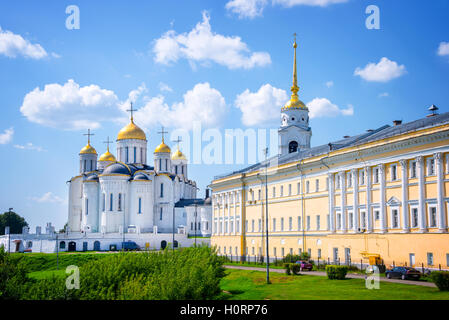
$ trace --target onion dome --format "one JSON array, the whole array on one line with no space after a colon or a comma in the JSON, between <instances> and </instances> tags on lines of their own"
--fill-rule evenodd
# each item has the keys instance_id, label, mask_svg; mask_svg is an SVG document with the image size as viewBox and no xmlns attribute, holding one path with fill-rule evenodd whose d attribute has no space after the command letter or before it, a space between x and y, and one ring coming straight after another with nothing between
<instances>
[{"instance_id":1,"label":"onion dome","mask_svg":"<svg viewBox=\"0 0 449 320\"><path fill-rule=\"evenodd\" d=\"M103 174L103 175L114 174L127 175L131 175L132 173L132 169L131 171L128 165L121 163L117 162L112 164L111 164L104 169Z\"/></svg>"},{"instance_id":2,"label":"onion dome","mask_svg":"<svg viewBox=\"0 0 449 320\"><path fill-rule=\"evenodd\" d=\"M111 153L110 152L108 147L107 151L100 156L99 161L105 161L116 162L116 160L115 156Z\"/></svg>"},{"instance_id":3,"label":"onion dome","mask_svg":"<svg viewBox=\"0 0 449 320\"><path fill-rule=\"evenodd\" d=\"M179 149L178 147L177 151L172 154L171 159L174 160L187 160L185 156Z\"/></svg>"},{"instance_id":4,"label":"onion dome","mask_svg":"<svg viewBox=\"0 0 449 320\"><path fill-rule=\"evenodd\" d=\"M147 176L145 174L139 173L135 175L133 179L134 180L149 180Z\"/></svg>"},{"instance_id":5,"label":"onion dome","mask_svg":"<svg viewBox=\"0 0 449 320\"><path fill-rule=\"evenodd\" d=\"M81 150L79 154L81 155L82 154L97 154L96 150L95 149L95 148L90 145L90 142L88 142L88 143L85 147L84 146Z\"/></svg>"},{"instance_id":6,"label":"onion dome","mask_svg":"<svg viewBox=\"0 0 449 320\"><path fill-rule=\"evenodd\" d=\"M142 140L146 141L146 136L143 130L136 125L133 121L133 118L131 118L131 122L120 130L117 137L117 141L122 140L131 139L135 139Z\"/></svg>"},{"instance_id":7,"label":"onion dome","mask_svg":"<svg viewBox=\"0 0 449 320\"><path fill-rule=\"evenodd\" d=\"M171 150L169 146L165 144L163 139L162 138L162 143L155 149L154 153L171 153Z\"/></svg>"},{"instance_id":8,"label":"onion dome","mask_svg":"<svg viewBox=\"0 0 449 320\"><path fill-rule=\"evenodd\" d=\"M296 54L296 49L297 47L296 38L293 45L294 49L294 55L293 76L293 84L291 88L291 92L292 92L291 98L285 105L282 109L282 111L290 109L303 109L307 110L307 108L305 104L299 99L298 94L299 88L297 85L297 75Z\"/></svg>"}]
</instances>

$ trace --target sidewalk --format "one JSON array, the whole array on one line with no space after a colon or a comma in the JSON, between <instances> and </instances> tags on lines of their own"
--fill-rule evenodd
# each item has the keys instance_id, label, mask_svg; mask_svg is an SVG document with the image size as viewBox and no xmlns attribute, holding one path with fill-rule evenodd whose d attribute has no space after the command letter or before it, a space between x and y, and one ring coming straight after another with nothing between
<instances>
[{"instance_id":1,"label":"sidewalk","mask_svg":"<svg viewBox=\"0 0 449 320\"><path fill-rule=\"evenodd\" d=\"M413 281L409 280L389 279L380 276L380 281L385 282L397 283L404 284L415 285L429 287L436 287L434 283L425 281ZM257 267L237 266L224 265L225 268L231 269L250 270L266 272L266 268L261 267ZM326 273L319 271L305 271L300 274L307 275L318 276L322 276L326 277ZM365 275L359 274L352 274L348 273L346 277L348 278L361 279L365 279ZM275 273L285 273L285 269L274 269L270 268L269 271Z\"/></svg>"}]
</instances>

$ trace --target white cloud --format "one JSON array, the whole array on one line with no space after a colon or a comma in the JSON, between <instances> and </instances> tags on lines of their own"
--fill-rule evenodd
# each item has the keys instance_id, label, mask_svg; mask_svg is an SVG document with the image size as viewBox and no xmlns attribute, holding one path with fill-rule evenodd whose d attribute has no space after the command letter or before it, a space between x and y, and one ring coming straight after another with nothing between
<instances>
[{"instance_id":1,"label":"white cloud","mask_svg":"<svg viewBox=\"0 0 449 320\"><path fill-rule=\"evenodd\" d=\"M328 81L327 83L326 81L326 85L329 89L330 88L334 86L334 82L332 81Z\"/></svg>"},{"instance_id":2,"label":"white cloud","mask_svg":"<svg viewBox=\"0 0 449 320\"><path fill-rule=\"evenodd\" d=\"M381 93L377 96L380 97L382 98L383 97L388 97L389 95L389 93L387 92L383 92L385 93Z\"/></svg>"},{"instance_id":3,"label":"white cloud","mask_svg":"<svg viewBox=\"0 0 449 320\"><path fill-rule=\"evenodd\" d=\"M354 72L354 75L359 76L365 80L371 82L387 82L393 79L400 77L406 73L406 69L404 65L398 65L398 62L392 61L385 57L383 57L377 64L373 63L369 63L362 69L358 67Z\"/></svg>"},{"instance_id":4,"label":"white cloud","mask_svg":"<svg viewBox=\"0 0 449 320\"><path fill-rule=\"evenodd\" d=\"M12 127L8 129L5 129L4 133L0 133L0 144L7 144L12 141L13 136L14 132L14 130Z\"/></svg>"},{"instance_id":5,"label":"white cloud","mask_svg":"<svg viewBox=\"0 0 449 320\"><path fill-rule=\"evenodd\" d=\"M113 91L102 89L97 85L91 85L82 87L73 80L69 79L63 86L57 83L45 85L43 90L37 88L25 95L20 111L29 121L50 127L68 130L74 130L90 128L93 129L100 127L101 121L113 120L123 115L117 107L119 100Z\"/></svg>"},{"instance_id":6,"label":"white cloud","mask_svg":"<svg viewBox=\"0 0 449 320\"><path fill-rule=\"evenodd\" d=\"M31 142L26 143L28 144L22 145L14 145L15 148L25 150L34 150L39 152L44 151L45 151L42 147L33 145Z\"/></svg>"},{"instance_id":7,"label":"white cloud","mask_svg":"<svg viewBox=\"0 0 449 320\"><path fill-rule=\"evenodd\" d=\"M237 69L239 68L248 69L259 66L264 66L271 63L271 58L269 54L265 52L251 52L246 43L242 42L241 38L237 36L226 36L215 33L211 30L210 18L207 12L203 12L203 20L196 25L190 32L186 33L178 34L173 30L168 31L160 38L156 40L153 49L155 55L154 59L157 63L166 64L170 64L176 62L182 58L187 59L191 65L197 62L205 65L214 62L232 69Z\"/></svg>"},{"instance_id":8,"label":"white cloud","mask_svg":"<svg viewBox=\"0 0 449 320\"><path fill-rule=\"evenodd\" d=\"M238 15L239 18L248 18L252 19L262 15L264 9L267 4L267 0L232 0L225 4L226 9Z\"/></svg>"},{"instance_id":9,"label":"white cloud","mask_svg":"<svg viewBox=\"0 0 449 320\"><path fill-rule=\"evenodd\" d=\"M45 49L39 44L33 44L29 41L25 39L20 35L12 33L11 31L6 30L2 30L0 26L0 53L10 58L15 58L18 56L22 56L27 58L36 59L42 59L48 55Z\"/></svg>"},{"instance_id":10,"label":"white cloud","mask_svg":"<svg viewBox=\"0 0 449 320\"><path fill-rule=\"evenodd\" d=\"M240 19L247 18L251 19L262 16L263 10L268 4L268 0L232 0L227 2L225 6L226 9L231 12L237 14ZM285 7L291 7L300 5L313 6L317 6L324 7L332 4L343 3L347 2L349 0L272 0L271 2L273 6L278 5Z\"/></svg>"},{"instance_id":11,"label":"white cloud","mask_svg":"<svg viewBox=\"0 0 449 320\"><path fill-rule=\"evenodd\" d=\"M173 92L173 89L169 86L166 84L162 82L160 82L159 85L159 90L162 92Z\"/></svg>"},{"instance_id":12,"label":"white cloud","mask_svg":"<svg viewBox=\"0 0 449 320\"><path fill-rule=\"evenodd\" d=\"M449 56L449 42L441 42L438 49L438 55L443 56Z\"/></svg>"},{"instance_id":13,"label":"white cloud","mask_svg":"<svg viewBox=\"0 0 449 320\"><path fill-rule=\"evenodd\" d=\"M279 89L274 87L269 84L265 84L256 92L252 93L247 89L236 97L235 103L236 107L240 109L242 113L242 117L241 120L244 125L249 126L264 124L279 118L280 113L280 109L288 100L288 96L285 90Z\"/></svg>"},{"instance_id":14,"label":"white cloud","mask_svg":"<svg viewBox=\"0 0 449 320\"><path fill-rule=\"evenodd\" d=\"M40 203L64 203L65 201L65 200L55 195L52 192L48 192L46 193L40 197L31 197L31 200L33 200Z\"/></svg>"},{"instance_id":15,"label":"white cloud","mask_svg":"<svg viewBox=\"0 0 449 320\"><path fill-rule=\"evenodd\" d=\"M135 120L137 124L144 126L142 127L155 126L160 124L165 127L180 128L188 130L192 129L193 123L198 120L203 127L217 126L223 121L223 117L227 111L225 100L219 91L210 87L210 83L198 83L190 90L185 93L183 97L183 101L172 104L171 106L166 103L162 95L150 98L146 97L147 103L136 112Z\"/></svg>"},{"instance_id":16,"label":"white cloud","mask_svg":"<svg viewBox=\"0 0 449 320\"><path fill-rule=\"evenodd\" d=\"M326 98L316 98L306 104L310 113L310 118L332 117L341 116L339 115L348 116L352 116L354 113L354 109L352 105L348 105L348 109L341 109Z\"/></svg>"}]
</instances>

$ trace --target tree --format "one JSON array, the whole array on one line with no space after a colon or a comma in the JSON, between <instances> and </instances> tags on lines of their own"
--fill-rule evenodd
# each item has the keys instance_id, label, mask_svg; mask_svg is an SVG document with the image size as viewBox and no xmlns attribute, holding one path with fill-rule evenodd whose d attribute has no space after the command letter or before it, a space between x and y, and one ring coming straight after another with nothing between
<instances>
[{"instance_id":1,"label":"tree","mask_svg":"<svg viewBox=\"0 0 449 320\"><path fill-rule=\"evenodd\" d=\"M10 233L13 234L21 234L22 232L22 228L24 227L28 227L28 224L23 217L20 216L16 213L12 211L10 213L9 211L2 214L0 214L0 235L4 235L5 233L5 228L6 226L10 226Z\"/></svg>"},{"instance_id":2,"label":"tree","mask_svg":"<svg viewBox=\"0 0 449 320\"><path fill-rule=\"evenodd\" d=\"M66 233L68 225L68 221L67 224L66 222L62 230L61 228L59 231L59 233Z\"/></svg>"}]
</instances>

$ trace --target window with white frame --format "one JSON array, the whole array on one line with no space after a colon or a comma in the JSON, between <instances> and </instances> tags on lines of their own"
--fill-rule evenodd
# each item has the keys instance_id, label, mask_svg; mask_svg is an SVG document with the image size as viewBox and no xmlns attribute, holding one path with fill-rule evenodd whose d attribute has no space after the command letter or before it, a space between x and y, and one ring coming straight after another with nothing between
<instances>
[{"instance_id":1,"label":"window with white frame","mask_svg":"<svg viewBox=\"0 0 449 320\"><path fill-rule=\"evenodd\" d=\"M375 184L379 183L379 168L374 168L373 171L373 180Z\"/></svg>"},{"instance_id":2,"label":"window with white frame","mask_svg":"<svg viewBox=\"0 0 449 320\"><path fill-rule=\"evenodd\" d=\"M258 192L258 200L261 200L261 189L259 189Z\"/></svg>"},{"instance_id":3,"label":"window with white frame","mask_svg":"<svg viewBox=\"0 0 449 320\"><path fill-rule=\"evenodd\" d=\"M283 197L284 193L284 188L282 185L280 188L280 197Z\"/></svg>"},{"instance_id":4,"label":"window with white frame","mask_svg":"<svg viewBox=\"0 0 449 320\"><path fill-rule=\"evenodd\" d=\"M276 187L273 187L272 190L272 197L275 198L276 196Z\"/></svg>"},{"instance_id":5,"label":"window with white frame","mask_svg":"<svg viewBox=\"0 0 449 320\"><path fill-rule=\"evenodd\" d=\"M325 188L327 188L324 190L328 191L329 189L329 179L327 176L326 180L326 184Z\"/></svg>"},{"instance_id":6,"label":"window with white frame","mask_svg":"<svg viewBox=\"0 0 449 320\"><path fill-rule=\"evenodd\" d=\"M310 183L309 181L306 181L306 193L308 194L309 193Z\"/></svg>"},{"instance_id":7,"label":"window with white frame","mask_svg":"<svg viewBox=\"0 0 449 320\"><path fill-rule=\"evenodd\" d=\"M337 221L337 226L336 226L339 231L341 228L341 215L339 212L337 215L336 223Z\"/></svg>"},{"instance_id":8,"label":"window with white frame","mask_svg":"<svg viewBox=\"0 0 449 320\"><path fill-rule=\"evenodd\" d=\"M352 173L348 173L347 178L347 184L348 188L351 188L352 186Z\"/></svg>"},{"instance_id":9,"label":"window with white frame","mask_svg":"<svg viewBox=\"0 0 449 320\"><path fill-rule=\"evenodd\" d=\"M297 186L297 193L299 196L300 192L300 184L298 181Z\"/></svg>"},{"instance_id":10,"label":"window with white frame","mask_svg":"<svg viewBox=\"0 0 449 320\"><path fill-rule=\"evenodd\" d=\"M281 231L284 231L284 219L282 216L281 221Z\"/></svg>"},{"instance_id":11,"label":"window with white frame","mask_svg":"<svg viewBox=\"0 0 449 320\"><path fill-rule=\"evenodd\" d=\"M431 158L427 160L427 175L430 176L436 175L435 174L435 159L433 158Z\"/></svg>"},{"instance_id":12,"label":"window with white frame","mask_svg":"<svg viewBox=\"0 0 449 320\"><path fill-rule=\"evenodd\" d=\"M320 230L320 215L317 215L316 218L316 227L317 225L316 229L319 230Z\"/></svg>"},{"instance_id":13,"label":"window with white frame","mask_svg":"<svg viewBox=\"0 0 449 320\"><path fill-rule=\"evenodd\" d=\"M416 207L412 207L411 210L411 224L412 228L417 228L418 226L418 208Z\"/></svg>"},{"instance_id":14,"label":"window with white frame","mask_svg":"<svg viewBox=\"0 0 449 320\"><path fill-rule=\"evenodd\" d=\"M380 211L378 210L374 210L374 218L375 220L379 220L380 218Z\"/></svg>"},{"instance_id":15,"label":"window with white frame","mask_svg":"<svg viewBox=\"0 0 449 320\"><path fill-rule=\"evenodd\" d=\"M340 179L341 178L340 175L336 175L335 184L336 184L335 188L338 189L340 189L341 182Z\"/></svg>"},{"instance_id":16,"label":"window with white frame","mask_svg":"<svg viewBox=\"0 0 449 320\"><path fill-rule=\"evenodd\" d=\"M293 229L292 221L292 217L289 217L289 230L292 231Z\"/></svg>"},{"instance_id":17,"label":"window with white frame","mask_svg":"<svg viewBox=\"0 0 449 320\"><path fill-rule=\"evenodd\" d=\"M365 211L361 211L361 227L364 229L366 229L366 213Z\"/></svg>"},{"instance_id":18,"label":"window with white frame","mask_svg":"<svg viewBox=\"0 0 449 320\"><path fill-rule=\"evenodd\" d=\"M327 230L330 230L330 216L331 215L327 214Z\"/></svg>"},{"instance_id":19,"label":"window with white frame","mask_svg":"<svg viewBox=\"0 0 449 320\"><path fill-rule=\"evenodd\" d=\"M288 195L291 196L292 194L292 187L290 183L288 186Z\"/></svg>"},{"instance_id":20,"label":"window with white frame","mask_svg":"<svg viewBox=\"0 0 449 320\"><path fill-rule=\"evenodd\" d=\"M258 219L258 231L261 232L262 230L262 219Z\"/></svg>"},{"instance_id":21,"label":"window with white frame","mask_svg":"<svg viewBox=\"0 0 449 320\"><path fill-rule=\"evenodd\" d=\"M392 208L391 210L392 228L399 228L399 210L396 208Z\"/></svg>"},{"instance_id":22,"label":"window with white frame","mask_svg":"<svg viewBox=\"0 0 449 320\"><path fill-rule=\"evenodd\" d=\"M391 179L391 181L396 181L398 179L397 176L397 166L396 164L392 164L390 167Z\"/></svg>"},{"instance_id":23,"label":"window with white frame","mask_svg":"<svg viewBox=\"0 0 449 320\"><path fill-rule=\"evenodd\" d=\"M255 222L253 218L251 221L251 232L255 232Z\"/></svg>"},{"instance_id":24,"label":"window with white frame","mask_svg":"<svg viewBox=\"0 0 449 320\"><path fill-rule=\"evenodd\" d=\"M353 227L353 212L349 212L349 228L352 229Z\"/></svg>"},{"instance_id":25,"label":"window with white frame","mask_svg":"<svg viewBox=\"0 0 449 320\"><path fill-rule=\"evenodd\" d=\"M315 188L316 190L314 191L319 192L319 179L316 179L315 184Z\"/></svg>"},{"instance_id":26,"label":"window with white frame","mask_svg":"<svg viewBox=\"0 0 449 320\"><path fill-rule=\"evenodd\" d=\"M433 253L429 253L431 252L427 253L427 264L428 266L432 266L434 263L433 257Z\"/></svg>"},{"instance_id":27,"label":"window with white frame","mask_svg":"<svg viewBox=\"0 0 449 320\"><path fill-rule=\"evenodd\" d=\"M276 218L273 218L272 222L273 226L272 224L272 230L275 231L276 231Z\"/></svg>"},{"instance_id":28,"label":"window with white frame","mask_svg":"<svg viewBox=\"0 0 449 320\"><path fill-rule=\"evenodd\" d=\"M416 178L417 176L417 162L414 160L410 162L410 178Z\"/></svg>"},{"instance_id":29,"label":"window with white frame","mask_svg":"<svg viewBox=\"0 0 449 320\"><path fill-rule=\"evenodd\" d=\"M310 230L310 216L307 216L306 219L307 219L306 226L307 230Z\"/></svg>"},{"instance_id":30,"label":"window with white frame","mask_svg":"<svg viewBox=\"0 0 449 320\"><path fill-rule=\"evenodd\" d=\"M359 180L360 184L361 185L365 185L365 170L363 169L361 170L360 171L359 175L360 179L359 177L360 181Z\"/></svg>"},{"instance_id":31,"label":"window with white frame","mask_svg":"<svg viewBox=\"0 0 449 320\"><path fill-rule=\"evenodd\" d=\"M302 226L301 225L301 216L299 216L298 215L297 220L298 225L297 230L301 230Z\"/></svg>"},{"instance_id":32,"label":"window with white frame","mask_svg":"<svg viewBox=\"0 0 449 320\"><path fill-rule=\"evenodd\" d=\"M431 228L435 228L437 225L437 211L436 207L432 206L433 207L429 207L429 227Z\"/></svg>"}]
</instances>

